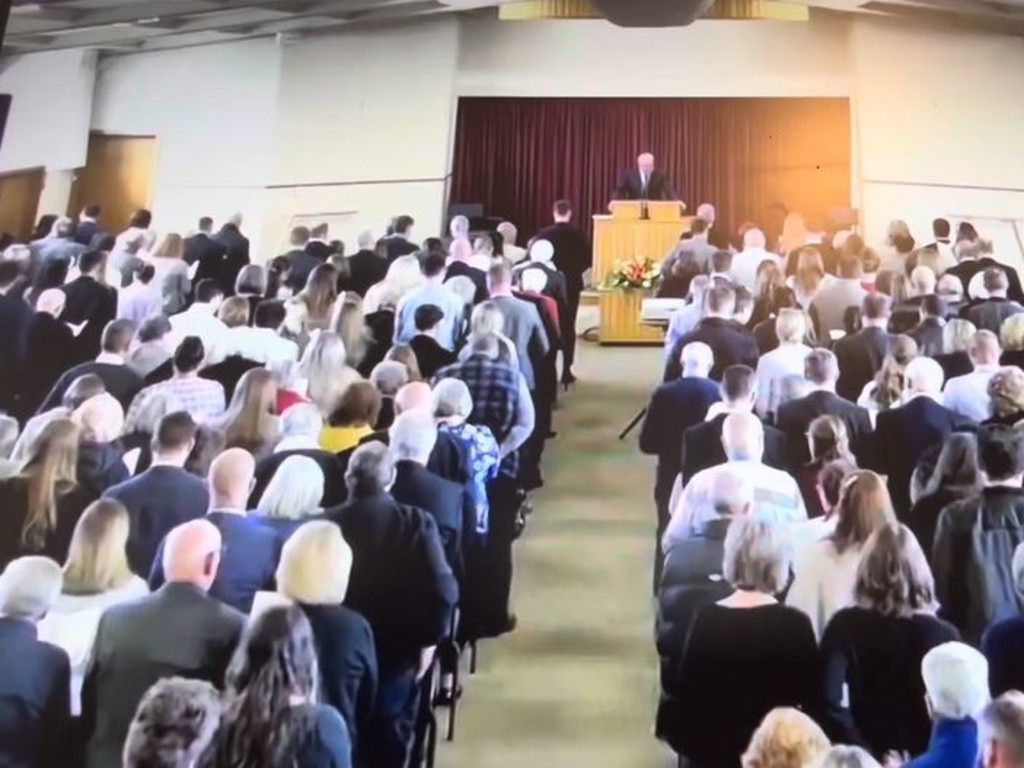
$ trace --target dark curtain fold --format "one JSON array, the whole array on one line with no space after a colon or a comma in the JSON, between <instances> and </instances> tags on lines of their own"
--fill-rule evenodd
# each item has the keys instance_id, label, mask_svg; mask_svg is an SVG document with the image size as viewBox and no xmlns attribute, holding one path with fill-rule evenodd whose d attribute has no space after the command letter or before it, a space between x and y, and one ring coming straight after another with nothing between
<instances>
[{"instance_id":1,"label":"dark curtain fold","mask_svg":"<svg viewBox=\"0 0 1024 768\"><path fill-rule=\"evenodd\" d=\"M744 221L755 221L771 233L777 232L785 210L797 210L812 218L827 216L832 208L849 206L851 137L848 99L836 98L704 98L682 99L462 98L459 102L451 191L452 203L483 203L489 215L504 217L518 225L525 238L549 222L552 204L562 197L572 201L580 224L590 230L592 214L605 212L617 179L642 150L655 153L658 167L668 172L692 214L701 201L716 204L720 229L732 235Z\"/></svg>"}]
</instances>

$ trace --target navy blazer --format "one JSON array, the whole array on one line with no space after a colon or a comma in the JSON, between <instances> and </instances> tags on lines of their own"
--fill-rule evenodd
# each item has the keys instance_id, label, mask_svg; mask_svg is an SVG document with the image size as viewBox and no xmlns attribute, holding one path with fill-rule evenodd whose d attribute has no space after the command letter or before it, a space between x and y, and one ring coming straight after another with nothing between
<instances>
[{"instance_id":1,"label":"navy blazer","mask_svg":"<svg viewBox=\"0 0 1024 768\"><path fill-rule=\"evenodd\" d=\"M661 385L654 393L646 412L639 439L640 451L658 456L657 488L668 494L681 467L683 435L688 428L703 422L711 405L720 400L720 389L718 384L706 378L686 377Z\"/></svg>"},{"instance_id":2,"label":"navy blazer","mask_svg":"<svg viewBox=\"0 0 1024 768\"><path fill-rule=\"evenodd\" d=\"M66 363L77 363L97 356L100 351L102 333L107 324L116 317L117 303L117 289L102 284L90 277L83 275L68 283L62 289L66 296L65 309L60 318L63 323L80 324L87 324L75 340L77 359Z\"/></svg>"},{"instance_id":3,"label":"navy blazer","mask_svg":"<svg viewBox=\"0 0 1024 768\"><path fill-rule=\"evenodd\" d=\"M832 392L817 390L805 396L781 405L776 416L776 425L786 436L788 443L788 458L790 471L795 473L811 460L808 444L807 433L812 422L820 416L829 415L840 418L846 426L851 449L861 464L868 456L872 431L870 417L867 410L844 399Z\"/></svg>"},{"instance_id":4,"label":"navy blazer","mask_svg":"<svg viewBox=\"0 0 1024 768\"><path fill-rule=\"evenodd\" d=\"M245 614L250 613L256 592L274 588L275 573L280 552L276 533L245 514L226 511L211 510L205 517L221 531L223 543L221 560L217 575L208 595ZM153 562L148 585L153 592L165 583L162 560L164 542L162 541Z\"/></svg>"},{"instance_id":5,"label":"navy blazer","mask_svg":"<svg viewBox=\"0 0 1024 768\"><path fill-rule=\"evenodd\" d=\"M378 679L378 667L373 634L369 624L361 615L346 607L333 605L314 605L299 603L300 607L310 621L317 649L317 657L322 684L321 703L334 707L345 720L354 750L358 753L358 732L369 721L375 707Z\"/></svg>"},{"instance_id":6,"label":"navy blazer","mask_svg":"<svg viewBox=\"0 0 1024 768\"><path fill-rule=\"evenodd\" d=\"M0 379L0 408L9 411L13 409L19 379L18 374L24 351L24 346L29 324L34 314L32 309L20 296L14 292L0 296L0 369L4 374Z\"/></svg>"},{"instance_id":7,"label":"navy blazer","mask_svg":"<svg viewBox=\"0 0 1024 768\"><path fill-rule=\"evenodd\" d=\"M373 250L364 250L357 252L346 259L350 272L349 276L345 278L339 278L339 292L343 290L353 291L363 297L371 287L385 278L389 263L386 259L377 256Z\"/></svg>"},{"instance_id":8,"label":"navy blazer","mask_svg":"<svg viewBox=\"0 0 1024 768\"><path fill-rule=\"evenodd\" d=\"M29 622L0 616L0 656L6 661L0 668L0 764L6 768L64 768L74 752L70 747L70 663L66 651L38 639L36 626Z\"/></svg>"},{"instance_id":9,"label":"navy blazer","mask_svg":"<svg viewBox=\"0 0 1024 768\"><path fill-rule=\"evenodd\" d=\"M680 360L681 353L687 344L698 341L706 343L712 350L714 357L714 364L710 373L710 378L720 382L725 369L731 365L740 364L756 369L760 353L756 337L744 327L733 321L721 318L711 317L700 321L694 330L680 338L674 346L666 364L663 381L670 382L680 378L682 371Z\"/></svg>"},{"instance_id":10,"label":"navy blazer","mask_svg":"<svg viewBox=\"0 0 1024 768\"><path fill-rule=\"evenodd\" d=\"M839 365L840 375L837 385L837 393L847 400L856 401L865 385L872 380L880 368L888 350L890 339L889 334L884 329L869 327L838 340L832 347Z\"/></svg>"},{"instance_id":11,"label":"navy blazer","mask_svg":"<svg viewBox=\"0 0 1024 768\"><path fill-rule=\"evenodd\" d=\"M144 578L150 573L156 553L165 537L176 525L204 516L209 506L209 495L207 483L181 468L168 466L156 466L135 477L108 489L104 495L119 501L129 510L130 530L127 546L128 561L132 571Z\"/></svg>"}]
</instances>

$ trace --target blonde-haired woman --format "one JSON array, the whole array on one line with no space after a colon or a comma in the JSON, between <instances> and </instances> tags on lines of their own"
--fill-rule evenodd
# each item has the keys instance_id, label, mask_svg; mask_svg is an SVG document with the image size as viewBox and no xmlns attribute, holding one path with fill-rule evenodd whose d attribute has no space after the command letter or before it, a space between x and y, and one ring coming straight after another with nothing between
<instances>
[{"instance_id":1,"label":"blonde-haired woman","mask_svg":"<svg viewBox=\"0 0 1024 768\"><path fill-rule=\"evenodd\" d=\"M337 525L327 521L311 521L298 528L284 544L276 575L277 590L283 596L295 602L309 620L316 643L322 686L322 703L334 707L345 719L357 756L359 752L358 732L368 723L374 707L378 680L377 661L372 631L366 619L342 604L346 597L353 556Z\"/></svg>"},{"instance_id":2,"label":"blonde-haired woman","mask_svg":"<svg viewBox=\"0 0 1024 768\"><path fill-rule=\"evenodd\" d=\"M293 532L305 523L321 514L325 483L324 471L314 459L301 455L292 455L285 459L276 470L259 499L256 507L260 522L277 533L280 543L286 541Z\"/></svg>"},{"instance_id":3,"label":"blonde-haired woman","mask_svg":"<svg viewBox=\"0 0 1024 768\"><path fill-rule=\"evenodd\" d=\"M364 299L363 307L366 314L376 312L390 302L398 303L405 294L422 284L425 279L423 275L419 258L414 253L394 259L389 267L384 280L369 288Z\"/></svg>"},{"instance_id":4,"label":"blonde-haired woman","mask_svg":"<svg viewBox=\"0 0 1024 768\"><path fill-rule=\"evenodd\" d=\"M347 292L338 296L326 329L335 332L345 345L347 366L358 370L366 359L371 345L375 347L384 346L379 351L381 358L392 340L389 337L386 341L375 339L369 332L366 325L363 300L357 293Z\"/></svg>"},{"instance_id":5,"label":"blonde-haired woman","mask_svg":"<svg viewBox=\"0 0 1024 768\"><path fill-rule=\"evenodd\" d=\"M80 428L80 442L78 456L77 479L79 484L93 498L97 498L109 488L128 479L130 473L123 459L123 451L118 440L123 432L125 417L120 403L108 393L103 393L87 400L70 417Z\"/></svg>"},{"instance_id":6,"label":"blonde-haired woman","mask_svg":"<svg viewBox=\"0 0 1024 768\"><path fill-rule=\"evenodd\" d=\"M881 271L889 271L905 275L907 262L915 247L915 241L910 232L909 226L905 221L897 219L890 222L887 233L886 241L878 250L881 261Z\"/></svg>"},{"instance_id":7,"label":"blonde-haired woman","mask_svg":"<svg viewBox=\"0 0 1024 768\"><path fill-rule=\"evenodd\" d=\"M822 256L815 247L804 247L799 250L797 258L797 266L794 275L788 280L789 286L793 291L798 305L805 310L809 310L813 301L819 290L829 282L832 278L826 273Z\"/></svg>"},{"instance_id":8,"label":"blonde-haired woman","mask_svg":"<svg viewBox=\"0 0 1024 768\"><path fill-rule=\"evenodd\" d=\"M1004 351L1000 361L1002 365L1024 367L1024 313L1017 313L1004 320L1000 328L1000 340Z\"/></svg>"},{"instance_id":9,"label":"blonde-haired woman","mask_svg":"<svg viewBox=\"0 0 1024 768\"><path fill-rule=\"evenodd\" d=\"M763 418L776 412L781 401L781 381L788 376L804 374L805 360L812 350L803 341L807 331L807 318L802 310L790 308L779 310L775 323L776 333L780 343L777 348L761 356L758 362L756 373L757 385L757 398L755 406L758 414Z\"/></svg>"},{"instance_id":10,"label":"blonde-haired woman","mask_svg":"<svg viewBox=\"0 0 1024 768\"><path fill-rule=\"evenodd\" d=\"M925 702L925 691L920 669L925 654L934 647L960 638L956 628L936 616L937 606L933 577L917 539L907 527L894 522L881 527L868 539L854 582L854 604L834 614L821 640L824 696L829 730L837 741L859 744L878 756L890 751L920 754L928 747L931 725Z\"/></svg>"},{"instance_id":11,"label":"blonde-haired woman","mask_svg":"<svg viewBox=\"0 0 1024 768\"><path fill-rule=\"evenodd\" d=\"M300 369L307 382L307 394L311 401L317 405L325 416L329 414L346 389L352 384L363 379L358 372L348 365L346 347L340 336L332 331L322 331L306 349L300 363Z\"/></svg>"},{"instance_id":12,"label":"blonde-haired woman","mask_svg":"<svg viewBox=\"0 0 1024 768\"><path fill-rule=\"evenodd\" d=\"M182 311L187 307L189 295L191 291L191 281L188 274L188 267L184 260L184 241L180 234L170 233L162 238L156 248L145 260L153 266L156 272L153 283L159 287L163 301L163 312L167 315L172 315Z\"/></svg>"},{"instance_id":13,"label":"blonde-haired woman","mask_svg":"<svg viewBox=\"0 0 1024 768\"><path fill-rule=\"evenodd\" d=\"M317 266L311 271L303 289L296 297L306 305L308 311L307 320L307 327L316 330L327 329L332 318L332 313L338 294L337 286L338 280L338 271L332 264L324 263Z\"/></svg>"},{"instance_id":14,"label":"blonde-haired woman","mask_svg":"<svg viewBox=\"0 0 1024 768\"><path fill-rule=\"evenodd\" d=\"M987 424L1001 424L1009 426L1015 426L1024 420L1024 371L1017 367L1003 367L989 380L987 392L990 398L992 411L990 418L982 423Z\"/></svg>"},{"instance_id":15,"label":"blonde-haired woman","mask_svg":"<svg viewBox=\"0 0 1024 768\"><path fill-rule=\"evenodd\" d=\"M856 403L867 410L874 428L878 412L901 406L906 387L906 368L919 354L917 343L913 338L905 335L898 335L891 339L888 352L874 380L865 385Z\"/></svg>"},{"instance_id":16,"label":"blonde-haired woman","mask_svg":"<svg viewBox=\"0 0 1024 768\"><path fill-rule=\"evenodd\" d=\"M808 231L803 216L797 212L790 212L784 218L782 230L778 243L778 253L784 260L792 253L805 246L808 239Z\"/></svg>"},{"instance_id":17,"label":"blonde-haired woman","mask_svg":"<svg viewBox=\"0 0 1024 768\"><path fill-rule=\"evenodd\" d=\"M821 727L808 715L792 707L778 707L770 712L757 728L746 751L741 758L742 768L807 768L816 764L829 750L830 742Z\"/></svg>"},{"instance_id":18,"label":"blonde-haired woman","mask_svg":"<svg viewBox=\"0 0 1024 768\"><path fill-rule=\"evenodd\" d=\"M787 597L787 604L800 610L810 618L816 636L820 637L831 617L842 608L853 604L856 575L862 559L866 542L875 531L896 519L885 482L875 472L860 470L849 475L841 485L840 498L833 520L829 521L832 532L822 538L802 546L794 558L794 579Z\"/></svg>"},{"instance_id":19,"label":"blonde-haired woman","mask_svg":"<svg viewBox=\"0 0 1024 768\"><path fill-rule=\"evenodd\" d=\"M61 647L68 653L71 662L72 676L71 688L73 713L79 713L82 680L102 613L110 606L139 598L149 593L146 582L130 570L126 552L130 523L129 514L121 503L112 499L100 499L88 506L75 527L63 569L64 576L62 593L46 618L40 625L40 637Z\"/></svg>"},{"instance_id":20,"label":"blonde-haired woman","mask_svg":"<svg viewBox=\"0 0 1024 768\"><path fill-rule=\"evenodd\" d=\"M0 566L0 571L13 560L24 555L44 555L58 562L63 561L79 517L95 496L90 497L78 484L77 473L79 442L79 429L70 419L57 419L47 424L30 449L29 456L16 475L0 482Z\"/></svg>"},{"instance_id":21,"label":"blonde-haired woman","mask_svg":"<svg viewBox=\"0 0 1024 768\"><path fill-rule=\"evenodd\" d=\"M958 376L965 375L973 371L973 366L968 353L971 339L977 330L974 324L967 320L955 318L947 321L942 330L942 353L932 357L943 367L946 381ZM1024 324L1021 331L1024 332Z\"/></svg>"},{"instance_id":22,"label":"blonde-haired woman","mask_svg":"<svg viewBox=\"0 0 1024 768\"><path fill-rule=\"evenodd\" d=\"M277 441L280 431L278 419L275 415L278 387L274 374L265 368L253 368L243 374L233 394L231 402L223 418L216 426L224 432L227 448L243 448L259 459L269 455Z\"/></svg>"}]
</instances>

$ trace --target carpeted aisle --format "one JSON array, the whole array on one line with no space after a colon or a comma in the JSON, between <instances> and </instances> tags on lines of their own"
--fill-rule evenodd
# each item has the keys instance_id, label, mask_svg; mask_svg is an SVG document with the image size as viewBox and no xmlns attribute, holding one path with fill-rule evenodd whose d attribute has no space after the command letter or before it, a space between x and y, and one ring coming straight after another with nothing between
<instances>
[{"instance_id":1,"label":"carpeted aisle","mask_svg":"<svg viewBox=\"0 0 1024 768\"><path fill-rule=\"evenodd\" d=\"M636 450L636 432L620 443L617 434L647 399L661 369L659 349L605 349L581 343L577 370L582 383L565 399L556 415L557 440L550 442L546 459L546 487L535 496L535 510L524 538L517 544L514 604L520 627L509 637L482 645L478 675L464 678L466 691L455 743L439 745L438 768L660 768L675 764L670 752L652 738L652 725L656 694L656 661L652 643L653 610L649 591L654 514L650 497L654 463Z\"/></svg>"}]
</instances>

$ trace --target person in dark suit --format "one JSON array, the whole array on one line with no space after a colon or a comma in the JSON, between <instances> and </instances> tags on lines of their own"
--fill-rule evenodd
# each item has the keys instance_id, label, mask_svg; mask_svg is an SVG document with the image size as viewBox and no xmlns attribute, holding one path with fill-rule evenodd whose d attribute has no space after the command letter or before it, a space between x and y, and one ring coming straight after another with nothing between
<instances>
[{"instance_id":1,"label":"person in dark suit","mask_svg":"<svg viewBox=\"0 0 1024 768\"><path fill-rule=\"evenodd\" d=\"M638 156L636 168L625 171L620 177L615 191L614 200L675 200L679 198L671 181L665 173L655 169L655 157L649 153L644 153Z\"/></svg>"},{"instance_id":2,"label":"person in dark suit","mask_svg":"<svg viewBox=\"0 0 1024 768\"><path fill-rule=\"evenodd\" d=\"M59 262L66 267L73 265L88 249L74 240L75 224L72 219L65 217L55 219L51 229L43 238L31 241L31 247L35 259L43 263Z\"/></svg>"},{"instance_id":3,"label":"person in dark suit","mask_svg":"<svg viewBox=\"0 0 1024 768\"><path fill-rule=\"evenodd\" d=\"M908 400L902 406L879 413L876 421L875 444L868 466L887 478L894 509L901 519L906 517L910 510L909 487L911 476L925 450L934 445L941 444L946 435L954 431L971 431L977 428L975 423L941 405L943 374L941 366L929 358L918 357L908 364L905 373Z\"/></svg>"},{"instance_id":4,"label":"person in dark suit","mask_svg":"<svg viewBox=\"0 0 1024 768\"><path fill-rule=\"evenodd\" d=\"M339 293L343 290L355 292L361 296L365 296L370 287L384 280L388 267L388 261L377 255L373 234L369 231L363 231L358 236L357 241L358 251L346 259L349 266L349 274L347 278L343 278L343 284L339 286Z\"/></svg>"},{"instance_id":5,"label":"person in dark suit","mask_svg":"<svg viewBox=\"0 0 1024 768\"><path fill-rule=\"evenodd\" d=\"M77 363L97 356L101 349L101 336L106 325L116 317L117 303L117 290L100 282L105 267L106 254L100 251L88 251L79 258L80 276L63 287L67 299L61 320L73 325L86 324L75 340Z\"/></svg>"},{"instance_id":6,"label":"person in dark suit","mask_svg":"<svg viewBox=\"0 0 1024 768\"><path fill-rule=\"evenodd\" d=\"M452 612L458 600L458 584L446 560L435 520L424 511L399 504L385 489L393 483L395 467L387 449L379 443L357 447L350 460L346 478L350 499L345 505L326 511L327 518L337 524L353 551L353 568L345 604L365 617L373 630L379 665L379 686L375 712L361 739L361 751L368 764L380 768L405 768L410 753L420 694L417 677L432 656L432 649L449 634Z\"/></svg>"},{"instance_id":7,"label":"person in dark suit","mask_svg":"<svg viewBox=\"0 0 1024 768\"><path fill-rule=\"evenodd\" d=\"M318 260L319 263L326 263L334 253L330 244L327 239L329 231L329 225L326 223L319 223L310 230L310 238L305 247L306 253Z\"/></svg>"},{"instance_id":8,"label":"person in dark suit","mask_svg":"<svg viewBox=\"0 0 1024 768\"><path fill-rule=\"evenodd\" d=\"M184 261L190 266L197 264L191 284L196 285L203 279L211 279L215 281L224 296L232 296L237 270L232 271L232 266L229 262L228 247L223 243L213 237L213 218L206 216L199 218L197 232L184 240Z\"/></svg>"},{"instance_id":9,"label":"person in dark suit","mask_svg":"<svg viewBox=\"0 0 1024 768\"><path fill-rule=\"evenodd\" d=\"M79 364L66 371L57 381L39 408L39 413L59 406L67 389L71 383L81 376L94 373L103 381L107 391L120 403L123 409L127 409L144 384L143 378L127 365L126 360L132 343L135 330L133 324L129 320L112 320L104 329L101 342L101 352L96 360Z\"/></svg>"},{"instance_id":10,"label":"person in dark suit","mask_svg":"<svg viewBox=\"0 0 1024 768\"><path fill-rule=\"evenodd\" d=\"M346 722L353 747L355 765L364 765L360 748L360 734L369 723L373 713L377 691L378 665L372 629L366 619L354 610L343 605L348 589L353 559L352 550L343 538L337 524L318 519L303 525L284 544L276 577L278 593L295 602L310 622L316 642L317 656L322 682L322 703L334 707Z\"/></svg>"},{"instance_id":11,"label":"person in dark suit","mask_svg":"<svg viewBox=\"0 0 1024 768\"><path fill-rule=\"evenodd\" d=\"M17 402L19 376L29 324L33 315L33 310L20 294L18 289L22 276L22 267L18 261L0 261L0 370L5 373L0 378L0 410L10 413L16 410Z\"/></svg>"},{"instance_id":12,"label":"person in dark suit","mask_svg":"<svg viewBox=\"0 0 1024 768\"><path fill-rule=\"evenodd\" d=\"M122 503L127 510L131 521L128 541L126 546L129 565L134 573L146 578L149 574L161 541L174 527L204 515L209 506L209 492L205 482L184 469L185 462L195 446L197 426L187 412L166 414L160 421L152 440L153 459L150 468L140 475L110 488L104 495Z\"/></svg>"},{"instance_id":13,"label":"person in dark suit","mask_svg":"<svg viewBox=\"0 0 1024 768\"><path fill-rule=\"evenodd\" d=\"M82 732L87 741L84 764L88 768L108 768L120 765L122 748L137 705L146 691L160 679L174 676L205 680L222 687L226 668L244 627L246 617L207 594L217 577L221 559L222 538L215 525L206 520L194 520L173 529L165 541L162 569L168 581L154 593L136 601L119 604L106 610L101 618L84 679L82 691Z\"/></svg>"},{"instance_id":14,"label":"person in dark suit","mask_svg":"<svg viewBox=\"0 0 1024 768\"><path fill-rule=\"evenodd\" d=\"M540 270L544 276L544 283L540 293L553 299L557 305L558 319L567 315L567 282L565 276L553 265L554 248L553 244L545 240L535 239L530 246L529 259L515 266L514 271L517 285L523 286L526 291L527 285L523 283L523 273L529 270Z\"/></svg>"},{"instance_id":15,"label":"person in dark suit","mask_svg":"<svg viewBox=\"0 0 1024 768\"><path fill-rule=\"evenodd\" d=\"M435 338L439 325L444 316L443 310L432 303L418 306L414 314L414 321L417 333L408 343L415 354L420 371L423 377L428 380L432 378L437 371L456 362L457 358L456 354L442 346Z\"/></svg>"},{"instance_id":16,"label":"person in dark suit","mask_svg":"<svg viewBox=\"0 0 1024 768\"><path fill-rule=\"evenodd\" d=\"M210 507L205 519L217 528L223 540L224 552L216 577L209 590L211 596L246 614L250 612L256 592L273 588L274 578L279 552L278 540L274 531L247 517L246 506L254 475L255 463L249 452L237 448L224 451L211 464L209 475ZM158 589L165 583L164 559L163 554L168 538L158 548L149 577L149 585L152 590Z\"/></svg>"},{"instance_id":17,"label":"person in dark suit","mask_svg":"<svg viewBox=\"0 0 1024 768\"><path fill-rule=\"evenodd\" d=\"M417 409L405 412L398 416L389 431L391 453L395 460L395 480L390 492L398 503L418 508L428 512L435 520L449 566L460 581L464 571L462 545L464 533L471 536L475 518L473 502L464 486L439 477L427 469L427 463L437 441L438 429L428 410Z\"/></svg>"},{"instance_id":18,"label":"person in dark suit","mask_svg":"<svg viewBox=\"0 0 1024 768\"><path fill-rule=\"evenodd\" d=\"M929 294L922 297L919 307L920 322L905 333L914 339L918 346L919 354L930 357L942 354L943 350L943 340L946 310L943 300L935 294Z\"/></svg>"},{"instance_id":19,"label":"person in dark suit","mask_svg":"<svg viewBox=\"0 0 1024 768\"><path fill-rule=\"evenodd\" d=\"M872 381L880 368L889 348L890 336L887 330L890 314L890 300L886 295L876 294L865 297L861 309L861 329L855 333L838 340L833 346L840 372L837 388L838 395L847 400L856 401L866 384Z\"/></svg>"},{"instance_id":20,"label":"person in dark suit","mask_svg":"<svg viewBox=\"0 0 1024 768\"><path fill-rule=\"evenodd\" d=\"M212 238L227 248L227 259L224 265L225 274L236 276L246 266L250 264L250 242L242 233L240 229L242 218L241 214L235 214ZM225 286L224 296L230 296L235 294L235 285L233 281L230 286Z\"/></svg>"},{"instance_id":21,"label":"person in dark suit","mask_svg":"<svg viewBox=\"0 0 1024 768\"><path fill-rule=\"evenodd\" d=\"M310 238L310 231L308 227L298 226L292 229L290 235L290 250L278 258L287 263L286 278L283 285L296 294L304 289L310 274L321 262L305 250Z\"/></svg>"},{"instance_id":22,"label":"person in dark suit","mask_svg":"<svg viewBox=\"0 0 1024 768\"><path fill-rule=\"evenodd\" d=\"M957 277L962 281L964 296L969 296L969 288L973 278L978 274L990 268L997 269L1005 275L1007 288L1006 298L1019 304L1024 304L1024 290L1016 270L1006 265L999 263L986 252L987 245L979 240L972 242L958 243L958 253L960 261L957 265L948 269L947 273Z\"/></svg>"},{"instance_id":23,"label":"person in dark suit","mask_svg":"<svg viewBox=\"0 0 1024 768\"><path fill-rule=\"evenodd\" d=\"M73 240L80 245L91 248L93 243L97 236L103 234L98 220L102 212L100 205L91 204L84 207L75 226Z\"/></svg>"},{"instance_id":24,"label":"person in dark suit","mask_svg":"<svg viewBox=\"0 0 1024 768\"><path fill-rule=\"evenodd\" d=\"M34 413L39 405L66 369L77 362L74 336L71 330L62 320L65 311L66 295L59 289L46 289L36 303L36 311L29 320L26 329L20 369L22 373L20 411L26 417Z\"/></svg>"},{"instance_id":25,"label":"person in dark suit","mask_svg":"<svg viewBox=\"0 0 1024 768\"><path fill-rule=\"evenodd\" d=\"M685 430L683 436L681 463L682 482L684 486L701 470L726 463L727 459L722 442L722 430L725 419L731 413L751 413L756 399L756 372L744 365L735 365L725 369L720 389L722 403L720 407L716 407L714 416L703 422ZM782 471L788 469L786 437L783 432L765 424L763 464Z\"/></svg>"},{"instance_id":26,"label":"person in dark suit","mask_svg":"<svg viewBox=\"0 0 1024 768\"><path fill-rule=\"evenodd\" d=\"M534 238L549 241L554 248L553 264L565 276L567 301L565 316L559 318L564 343L563 383L571 384L576 380L572 370L575 358L576 322L581 294L584 287L583 275L592 266L592 247L586 235L571 223L573 215L572 204L567 200L560 200L555 203L553 211L554 224L538 232Z\"/></svg>"},{"instance_id":27,"label":"person in dark suit","mask_svg":"<svg viewBox=\"0 0 1024 768\"><path fill-rule=\"evenodd\" d=\"M838 417L845 423L852 453L863 463L871 451L872 425L867 410L839 397L835 392L839 374L838 362L834 353L824 349L816 349L805 359L805 377L815 389L809 394L780 406L776 418L776 426L786 435L788 448L788 464L790 471L796 472L811 460L807 438L811 423L820 416L830 415Z\"/></svg>"},{"instance_id":28,"label":"person in dark suit","mask_svg":"<svg viewBox=\"0 0 1024 768\"><path fill-rule=\"evenodd\" d=\"M52 560L44 557L33 556L20 558L10 563L0 576L0 654L5 661L0 668L0 763L7 768L61 768L72 763L73 757L71 722L71 668L67 651L38 639L37 624L50 610L61 594L62 574L60 566Z\"/></svg>"},{"instance_id":29,"label":"person in dark suit","mask_svg":"<svg viewBox=\"0 0 1024 768\"><path fill-rule=\"evenodd\" d=\"M656 389L646 410L639 438L639 447L643 453L658 456L654 493L657 516L657 532L655 543L654 589L657 590L662 564L660 543L670 516L669 506L673 485L682 465L683 436L686 430L703 422L711 405L720 400L720 386L708 378L713 361L712 349L702 342L694 342L683 348L681 355L682 377L676 381L663 384Z\"/></svg>"},{"instance_id":30,"label":"person in dark suit","mask_svg":"<svg viewBox=\"0 0 1024 768\"><path fill-rule=\"evenodd\" d=\"M395 219L393 232L385 238L387 257L389 263L402 256L415 253L420 249L411 239L413 227L415 223L413 217L406 215L400 215Z\"/></svg>"},{"instance_id":31,"label":"person in dark suit","mask_svg":"<svg viewBox=\"0 0 1024 768\"><path fill-rule=\"evenodd\" d=\"M759 356L759 349L756 339L752 333L737 323L733 318L736 307L736 292L732 287L715 285L705 293L705 312L703 318L694 329L677 340L667 359L663 378L665 382L675 381L681 375L680 355L683 348L691 342L703 342L711 348L714 356L714 365L710 373L712 380L721 380L724 372L729 366L740 365L756 368Z\"/></svg>"},{"instance_id":32,"label":"person in dark suit","mask_svg":"<svg viewBox=\"0 0 1024 768\"><path fill-rule=\"evenodd\" d=\"M1009 286L1006 274L997 268L989 267L982 272L984 289L988 296L985 300L964 307L961 311L961 316L973 323L980 330L988 330L999 335L1003 322L1012 315L1024 313L1024 305L1007 297Z\"/></svg>"}]
</instances>

